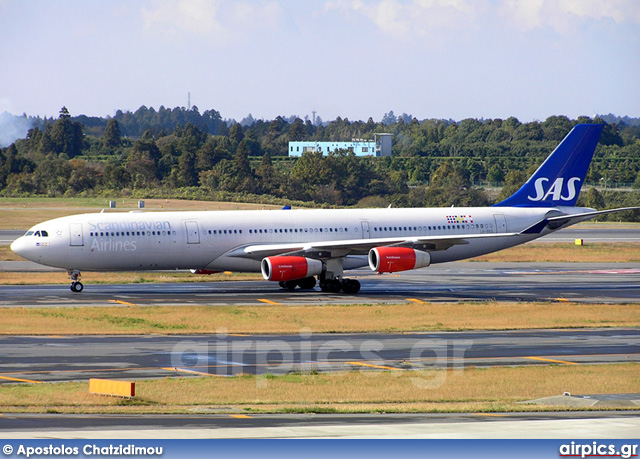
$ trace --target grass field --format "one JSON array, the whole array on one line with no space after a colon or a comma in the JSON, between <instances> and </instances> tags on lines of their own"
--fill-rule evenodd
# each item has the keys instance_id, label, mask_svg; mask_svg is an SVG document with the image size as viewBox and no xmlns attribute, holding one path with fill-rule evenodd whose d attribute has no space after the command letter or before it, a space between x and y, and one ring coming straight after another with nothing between
<instances>
[{"instance_id":1,"label":"grass field","mask_svg":"<svg viewBox=\"0 0 640 459\"><path fill-rule=\"evenodd\" d=\"M499 412L555 410L559 408L519 403L525 401L570 392L576 394L632 393L640 391L640 369L637 364L606 365L500 367L481 369L362 372L356 371L334 373L223 377L171 378L136 382L136 397L130 401L90 394L87 382L67 383L3 385L0 394L0 412L79 413L187 413L200 412L255 413L322 412Z\"/></svg>"},{"instance_id":2,"label":"grass field","mask_svg":"<svg viewBox=\"0 0 640 459\"><path fill-rule=\"evenodd\" d=\"M317 333L475 330L595 327L640 327L640 304L588 304L561 302L537 303L504 302L396 304L279 306L273 305L247 306L157 306L151 307L117 306L114 298L114 307L4 308L0 308L1 334L57 335L63 334L184 334L215 333L222 330L231 333L300 333L304 328Z\"/></svg>"}]
</instances>

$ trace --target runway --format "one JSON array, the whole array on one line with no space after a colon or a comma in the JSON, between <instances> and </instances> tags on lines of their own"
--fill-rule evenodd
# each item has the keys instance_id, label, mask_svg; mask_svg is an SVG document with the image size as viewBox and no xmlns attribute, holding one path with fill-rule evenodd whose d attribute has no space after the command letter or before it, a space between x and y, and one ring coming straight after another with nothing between
<instances>
[{"instance_id":1,"label":"runway","mask_svg":"<svg viewBox=\"0 0 640 459\"><path fill-rule=\"evenodd\" d=\"M313 334L305 332L293 335L147 335L125 336L116 335L96 336L0 336L0 383L74 381L92 378L140 379L173 376L200 376L205 375L228 376L243 374L283 374L302 371L384 370L391 371L442 368L552 364L567 365L640 361L640 329L612 328L604 329L492 331L482 332Z\"/></svg>"},{"instance_id":2,"label":"runway","mask_svg":"<svg viewBox=\"0 0 640 459\"><path fill-rule=\"evenodd\" d=\"M556 438L561 439L636 438L640 427L640 416L636 413L612 411L607 412L510 413L416 414L295 414L263 415L231 414L205 415L196 413L188 415L69 415L7 414L0 416L0 438L93 439L131 439L262 438L475 438L483 439L502 438Z\"/></svg>"},{"instance_id":3,"label":"runway","mask_svg":"<svg viewBox=\"0 0 640 459\"><path fill-rule=\"evenodd\" d=\"M396 303L411 301L443 302L448 301L547 301L566 300L578 302L607 303L636 302L640 300L640 265L633 263L513 263L457 262L435 265L417 270L379 276L368 270L351 271L349 276L360 279L363 289L356 295L322 293L319 288L309 291L280 289L276 283L264 281L228 281L201 283L86 284L83 293L72 293L66 285L0 285L0 307L51 307L112 306L123 303L143 306L160 305L258 305L266 303L288 305L313 304ZM60 273L62 280L67 274Z\"/></svg>"}]
</instances>

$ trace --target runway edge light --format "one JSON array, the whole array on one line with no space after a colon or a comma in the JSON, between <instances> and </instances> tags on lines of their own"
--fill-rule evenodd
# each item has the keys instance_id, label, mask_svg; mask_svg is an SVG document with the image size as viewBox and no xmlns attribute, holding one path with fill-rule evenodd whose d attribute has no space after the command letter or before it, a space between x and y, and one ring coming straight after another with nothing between
<instances>
[{"instance_id":1,"label":"runway edge light","mask_svg":"<svg viewBox=\"0 0 640 459\"><path fill-rule=\"evenodd\" d=\"M584 243L583 239L575 239L575 245L579 245L580 246L584 245Z\"/></svg>"},{"instance_id":2,"label":"runway edge light","mask_svg":"<svg viewBox=\"0 0 640 459\"><path fill-rule=\"evenodd\" d=\"M89 382L89 392L94 394L103 395L127 397L131 398L135 396L135 382L110 380L91 378Z\"/></svg>"}]
</instances>

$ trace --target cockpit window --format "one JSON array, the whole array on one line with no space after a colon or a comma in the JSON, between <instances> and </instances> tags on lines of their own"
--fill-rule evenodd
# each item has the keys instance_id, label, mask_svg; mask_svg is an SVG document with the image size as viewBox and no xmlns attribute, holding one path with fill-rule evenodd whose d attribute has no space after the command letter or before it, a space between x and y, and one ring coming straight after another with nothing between
<instances>
[{"instance_id":1,"label":"cockpit window","mask_svg":"<svg viewBox=\"0 0 640 459\"><path fill-rule=\"evenodd\" d=\"M42 237L48 237L48 232L44 230L41 230L41 233Z\"/></svg>"},{"instance_id":2,"label":"cockpit window","mask_svg":"<svg viewBox=\"0 0 640 459\"><path fill-rule=\"evenodd\" d=\"M36 231L34 235L34 236L39 237L41 236L40 231Z\"/></svg>"},{"instance_id":3,"label":"cockpit window","mask_svg":"<svg viewBox=\"0 0 640 459\"><path fill-rule=\"evenodd\" d=\"M28 231L27 232L25 235L26 236L30 236L34 234L34 231L30 231L32 230Z\"/></svg>"}]
</instances>

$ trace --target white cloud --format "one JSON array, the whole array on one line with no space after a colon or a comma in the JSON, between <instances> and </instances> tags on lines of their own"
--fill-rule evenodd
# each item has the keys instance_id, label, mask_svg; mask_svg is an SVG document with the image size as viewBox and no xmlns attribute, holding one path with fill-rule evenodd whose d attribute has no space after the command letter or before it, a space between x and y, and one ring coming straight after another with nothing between
<instances>
[{"instance_id":1,"label":"white cloud","mask_svg":"<svg viewBox=\"0 0 640 459\"><path fill-rule=\"evenodd\" d=\"M497 7L499 14L513 27L519 30L526 31L538 28L550 27L557 32L562 33L572 32L582 23L588 20L612 20L619 24L625 23L640 24L640 3L636 0L529 0L525 1L513 0L507 0Z\"/></svg>"},{"instance_id":2,"label":"white cloud","mask_svg":"<svg viewBox=\"0 0 640 459\"><path fill-rule=\"evenodd\" d=\"M237 2L226 0L153 0L148 6L142 8L141 13L145 30L160 30L170 35L194 34L222 40L227 40L239 37L256 28L273 27L278 25L281 15L281 7L275 2L260 3L250 2Z\"/></svg>"},{"instance_id":3,"label":"white cloud","mask_svg":"<svg viewBox=\"0 0 640 459\"><path fill-rule=\"evenodd\" d=\"M574 31L580 24L588 20L597 20L610 19L618 23L627 23L640 24L640 1L636 0L447 0L378 0L374 1L354 0L327 0L324 5L324 11L336 10L362 15L371 21L385 34L394 38L414 38L424 36L434 37L443 32L450 33L476 26L489 27L495 18L501 18L508 26L523 31L527 31L537 28L549 27L562 33Z\"/></svg>"},{"instance_id":4,"label":"white cloud","mask_svg":"<svg viewBox=\"0 0 640 459\"><path fill-rule=\"evenodd\" d=\"M438 31L448 29L457 29L473 25L475 15L483 8L484 1L462 0L415 0L408 2L404 2L397 0L380 0L376 2L366 2L359 0L332 0L325 2L324 11L337 10L345 12L353 12L363 15L376 25L383 33L395 38L403 38L422 37L432 35Z\"/></svg>"},{"instance_id":5,"label":"white cloud","mask_svg":"<svg viewBox=\"0 0 640 459\"><path fill-rule=\"evenodd\" d=\"M208 0L156 0L151 4L149 8L144 7L141 12L144 23L145 29L162 28L169 33L184 32L189 32L199 34L208 34L222 29L216 17L220 6L220 1Z\"/></svg>"}]
</instances>

